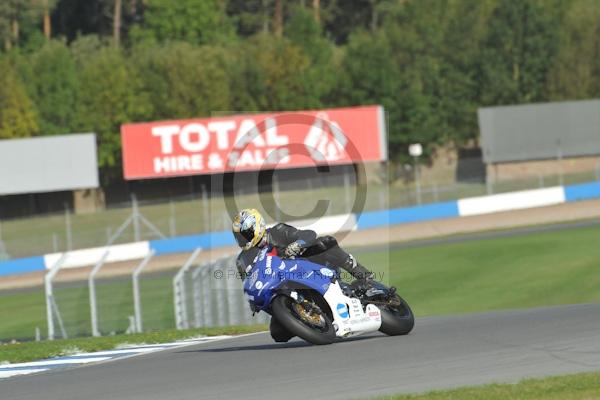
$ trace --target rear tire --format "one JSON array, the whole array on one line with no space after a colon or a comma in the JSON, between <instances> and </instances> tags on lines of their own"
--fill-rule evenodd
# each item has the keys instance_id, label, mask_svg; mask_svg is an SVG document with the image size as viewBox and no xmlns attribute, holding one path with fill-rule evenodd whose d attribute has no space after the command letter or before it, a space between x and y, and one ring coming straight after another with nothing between
<instances>
[{"instance_id":1,"label":"rear tire","mask_svg":"<svg viewBox=\"0 0 600 400\"><path fill-rule=\"evenodd\" d=\"M400 301L400 305L395 307L387 306L379 307L381 311L382 323L379 330L384 334L392 336L408 334L414 327L414 316L410 307L406 301L397 295L397 297Z\"/></svg>"},{"instance_id":2,"label":"rear tire","mask_svg":"<svg viewBox=\"0 0 600 400\"><path fill-rule=\"evenodd\" d=\"M290 333L301 338L310 343L317 345L322 345L331 344L336 337L334 328L330 318L326 314L322 314L324 321L324 327L320 329L312 327L300 320L296 313L292 310L292 306L297 302L291 298L284 295L278 295L272 301L271 306L273 317Z\"/></svg>"}]
</instances>

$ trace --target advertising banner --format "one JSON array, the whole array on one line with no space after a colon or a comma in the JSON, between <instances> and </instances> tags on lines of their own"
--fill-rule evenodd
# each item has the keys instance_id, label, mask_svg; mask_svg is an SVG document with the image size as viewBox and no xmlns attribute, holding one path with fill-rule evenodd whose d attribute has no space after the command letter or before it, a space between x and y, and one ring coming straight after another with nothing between
<instances>
[{"instance_id":1,"label":"advertising banner","mask_svg":"<svg viewBox=\"0 0 600 400\"><path fill-rule=\"evenodd\" d=\"M356 107L322 110L224 116L208 118L129 124L121 126L124 176L128 180L222 173L237 171L253 171L265 169L311 167L317 165L335 165L387 160L387 136L384 112L381 106Z\"/></svg>"},{"instance_id":2,"label":"advertising banner","mask_svg":"<svg viewBox=\"0 0 600 400\"><path fill-rule=\"evenodd\" d=\"M0 140L0 196L6 195L53 192L94 188L99 187L99 181L97 157L96 134L88 133L18 139Z\"/></svg>"}]
</instances>

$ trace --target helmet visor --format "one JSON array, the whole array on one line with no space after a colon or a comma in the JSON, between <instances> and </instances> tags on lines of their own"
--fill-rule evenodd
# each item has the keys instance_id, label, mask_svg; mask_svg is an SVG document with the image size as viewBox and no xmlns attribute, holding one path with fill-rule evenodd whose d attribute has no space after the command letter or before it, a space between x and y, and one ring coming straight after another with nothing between
<instances>
[{"instance_id":1,"label":"helmet visor","mask_svg":"<svg viewBox=\"0 0 600 400\"><path fill-rule=\"evenodd\" d=\"M244 230L246 231L238 232L234 232L234 236L239 247L245 247L248 243L252 241L253 237L253 232L250 230Z\"/></svg>"}]
</instances>

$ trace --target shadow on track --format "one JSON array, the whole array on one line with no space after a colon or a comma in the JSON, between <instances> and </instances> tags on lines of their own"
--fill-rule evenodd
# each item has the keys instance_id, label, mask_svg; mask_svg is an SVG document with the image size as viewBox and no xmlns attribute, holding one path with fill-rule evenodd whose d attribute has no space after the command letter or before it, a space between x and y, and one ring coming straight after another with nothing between
<instances>
[{"instance_id":1,"label":"shadow on track","mask_svg":"<svg viewBox=\"0 0 600 400\"><path fill-rule=\"evenodd\" d=\"M318 347L314 345L298 339L293 339L292 341L285 343L275 343L241 346L225 347L208 349L188 350L182 350L175 353L196 353L201 352L216 353L225 352L248 351L253 351L272 350L296 348L313 347ZM367 336L361 336L343 339L337 339L333 344L338 344L359 341L387 337L383 335L369 335Z\"/></svg>"}]
</instances>

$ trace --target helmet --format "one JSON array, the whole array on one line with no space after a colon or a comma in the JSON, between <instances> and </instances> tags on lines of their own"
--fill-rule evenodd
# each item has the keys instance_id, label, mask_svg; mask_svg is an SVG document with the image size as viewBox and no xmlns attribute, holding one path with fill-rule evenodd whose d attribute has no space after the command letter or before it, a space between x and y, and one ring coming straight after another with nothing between
<instances>
[{"instance_id":1,"label":"helmet","mask_svg":"<svg viewBox=\"0 0 600 400\"><path fill-rule=\"evenodd\" d=\"M245 250L247 250L258 245L266 234L266 226L265 221L261 214L255 209L244 209L239 212L234 219L232 227L233 233L238 245Z\"/></svg>"}]
</instances>

